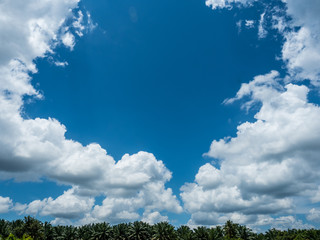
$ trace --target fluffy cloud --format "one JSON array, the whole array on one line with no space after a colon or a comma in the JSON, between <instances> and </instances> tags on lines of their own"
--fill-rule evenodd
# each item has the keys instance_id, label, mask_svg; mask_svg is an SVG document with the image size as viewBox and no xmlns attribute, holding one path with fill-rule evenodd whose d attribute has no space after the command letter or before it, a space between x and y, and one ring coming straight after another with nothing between
<instances>
[{"instance_id":1,"label":"fluffy cloud","mask_svg":"<svg viewBox=\"0 0 320 240\"><path fill-rule=\"evenodd\" d=\"M320 60L320 31L315 31L311 27L302 26L298 31L294 31L286 33L285 36L286 40L283 46L282 52L282 56L283 60L287 63L287 67L291 75L294 76L298 80L302 80L307 79L311 80L314 85L319 86L320 76L319 64Z\"/></svg>"},{"instance_id":2,"label":"fluffy cloud","mask_svg":"<svg viewBox=\"0 0 320 240\"><path fill-rule=\"evenodd\" d=\"M302 4L300 1L294 0L286 0L287 10L287 15L293 19L286 22L280 19L280 21L276 21L277 27L284 36L285 40L282 51L282 58L286 63L289 73L297 80L310 79L313 85L319 86L320 76L320 71L317 63L320 62L320 16L319 18L320 4L318 0L310 0Z\"/></svg>"},{"instance_id":3,"label":"fluffy cloud","mask_svg":"<svg viewBox=\"0 0 320 240\"><path fill-rule=\"evenodd\" d=\"M185 207L192 215L191 223L196 224L216 224L219 219L227 214L236 212L248 217L248 223L258 220L258 216L268 216L272 214L286 214L311 202L318 191L319 182L320 130L320 110L319 106L307 102L308 87L288 84L284 88L276 70L268 74L255 77L250 83L242 85L235 98L225 101L229 103L244 98L250 98L243 105L248 108L257 103L262 104L260 111L256 114L254 122L245 122L238 126L237 136L233 138L230 137L212 142L208 156L220 160L220 169L209 163L201 167L195 178L195 183L188 183L183 186L181 195Z\"/></svg>"},{"instance_id":4,"label":"fluffy cloud","mask_svg":"<svg viewBox=\"0 0 320 240\"><path fill-rule=\"evenodd\" d=\"M76 42L76 36L81 37L86 29L91 30L96 26L92 21L89 13L84 14L78 8L78 0L36 1L13 1L5 0L0 3L0 9L3 14L0 19L1 42L0 51L0 127L1 131L0 148L0 179L14 179L20 181L31 181L43 178L71 186L71 188L55 199L50 197L40 200L36 200L28 204L15 204L12 209L19 213L55 217L54 223L70 223L70 219L85 221L90 220L94 221L109 220L115 222L119 220L137 219L141 217L137 211L146 210L144 217L148 215L151 220L157 218L154 212L165 211L181 212L182 208L170 188L165 188L165 183L171 179L171 173L162 162L158 160L150 153L142 152L132 155L125 154L122 159L116 162L99 144L94 143L84 146L78 142L65 137L66 127L57 120L52 118L46 119L27 119L23 117L24 97L27 95L34 98L42 98L41 94L32 86L30 72L37 72L36 67L33 61L38 57L44 57L53 53L57 44L63 44L72 50ZM1 212L7 212L12 205L12 200L8 198L0 198ZM95 196L105 196L102 206L95 205ZM57 65L68 65L57 61Z\"/></svg>"},{"instance_id":5,"label":"fluffy cloud","mask_svg":"<svg viewBox=\"0 0 320 240\"><path fill-rule=\"evenodd\" d=\"M12 201L9 197L4 197L0 196L0 213L5 213L9 211L12 206L13 206Z\"/></svg>"},{"instance_id":6,"label":"fluffy cloud","mask_svg":"<svg viewBox=\"0 0 320 240\"><path fill-rule=\"evenodd\" d=\"M319 128L320 110L319 106L309 103L307 97L309 90L307 86L291 84L297 81L308 79L314 86L319 86L320 74L319 68L320 56L320 19L319 15L320 5L319 1L313 0L303 3L297 0L285 0L286 8L276 5L265 4L265 11L260 17L258 33L259 38L265 37L270 24L284 36L284 41L281 54L282 59L286 66L288 75L284 80L279 78L279 72L272 71L268 74L255 77L253 81L242 85L236 96L225 101L226 105L237 100L245 99L242 107L248 110L254 105L261 104L261 108L255 116L255 121L242 123L237 127L237 137L227 137L218 141L213 141L207 155L215 159L215 164L206 164L200 168L194 183L187 183L180 189L185 208L192 214L190 224L213 224L222 223L228 219L257 226L270 225L280 228L294 227L301 228L309 226L287 214L298 209L306 214L309 221L317 221L318 211L314 207L309 213L305 212L308 204L319 202L319 179L320 133ZM214 1L207 0L206 4L214 9L219 8L230 7L236 3L244 6L251 1ZM271 217L271 213L278 217Z\"/></svg>"},{"instance_id":7,"label":"fluffy cloud","mask_svg":"<svg viewBox=\"0 0 320 240\"><path fill-rule=\"evenodd\" d=\"M82 183L81 181L74 187L65 192L56 199L48 198L41 200L36 200L23 207L19 206L19 212L27 214L45 216L52 216L56 218L52 223L66 224L70 223L69 219L77 219L78 224L84 224L94 222L107 221L113 223L143 219L153 222L167 220L167 217L160 214L161 211L166 211L178 213L182 212L182 208L170 188L166 189L165 184L171 177L171 173L167 170L162 162L155 159L152 154L144 152L140 152L131 156L127 154L119 161L108 166L95 165L94 161L83 166L82 162L79 163L86 171L89 176L87 180ZM101 194L105 197L101 205L94 205L95 197ZM92 167L92 177L98 171L100 166L102 172L98 172L97 179L90 181L90 171ZM63 172L60 176L66 176L69 172ZM143 216L139 215L139 210L143 210ZM61 164L61 167L68 171L67 167ZM73 176L82 175L81 171ZM70 166L76 164L69 161ZM92 160L84 158L89 162Z\"/></svg>"},{"instance_id":8,"label":"fluffy cloud","mask_svg":"<svg viewBox=\"0 0 320 240\"><path fill-rule=\"evenodd\" d=\"M2 33L0 39L1 44L0 49L1 54L0 61L1 66L6 65L13 59L19 59L28 66L32 65L33 59L37 57L43 57L47 52L51 52L54 45L51 41L59 41L59 30L64 23L65 19L72 16L72 11L78 4L79 0L71 0L43 1L39 0L33 1L17 1L5 0L0 3L1 16L0 23L0 30Z\"/></svg>"},{"instance_id":9,"label":"fluffy cloud","mask_svg":"<svg viewBox=\"0 0 320 240\"><path fill-rule=\"evenodd\" d=\"M126 155L111 169L110 174L106 174L108 177L104 193L107 197L103 200L102 205L96 205L93 209L82 221L82 223L97 221L107 220L112 223L136 220L140 218L138 211L140 209L144 209L144 214L142 218L155 219L154 213L150 215L154 210L161 211L168 211L178 213L182 212L182 208L176 198L172 193L172 189L166 189L164 185L171 177L171 173L166 169L161 161L157 161L151 153L140 152L132 156Z\"/></svg>"},{"instance_id":10,"label":"fluffy cloud","mask_svg":"<svg viewBox=\"0 0 320 240\"><path fill-rule=\"evenodd\" d=\"M160 222L164 222L164 221L168 222L169 221L167 216L162 216L159 212L155 211L157 212L145 212L143 215L142 221L146 222L150 224L154 224Z\"/></svg>"},{"instance_id":11,"label":"fluffy cloud","mask_svg":"<svg viewBox=\"0 0 320 240\"><path fill-rule=\"evenodd\" d=\"M83 214L91 210L94 204L95 199L90 197L84 196L80 196L75 194L75 190L73 188L64 192L62 195L55 199L53 199L50 197L43 200L36 200L28 204L24 212L27 214L36 215L38 214L44 216L53 216L57 218L61 218L70 219L80 218Z\"/></svg>"},{"instance_id":12,"label":"fluffy cloud","mask_svg":"<svg viewBox=\"0 0 320 240\"><path fill-rule=\"evenodd\" d=\"M285 62L289 72L295 80L299 80L310 79L313 85L319 86L320 76L319 64L320 60L320 18L319 14L320 8L320 2L316 0L310 0L303 2L296 0L287 0L285 1L287 8L286 15L290 17L290 21L283 20L283 17L278 19L275 23L277 28L280 32L284 36L285 40L282 51L282 58Z\"/></svg>"}]
</instances>

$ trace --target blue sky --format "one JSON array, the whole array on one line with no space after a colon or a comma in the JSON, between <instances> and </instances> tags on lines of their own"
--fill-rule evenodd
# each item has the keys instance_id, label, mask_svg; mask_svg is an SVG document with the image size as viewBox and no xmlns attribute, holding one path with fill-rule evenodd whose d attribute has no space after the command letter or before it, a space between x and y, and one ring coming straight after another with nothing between
<instances>
[{"instance_id":1,"label":"blue sky","mask_svg":"<svg viewBox=\"0 0 320 240\"><path fill-rule=\"evenodd\" d=\"M268 227L317 227L320 220L319 159L319 82L320 36L318 15L319 3L311 0L303 5L295 0L267 2L263 1L164 1L155 3L151 1L59 1L55 4L42 2L38 8L28 3L19 8L19 1L5 1L0 5L0 9L9 13L0 22L2 48L1 67L1 113L0 126L4 136L0 143L1 168L0 217L14 219L28 214L55 224L81 224L100 221L116 222L142 220L152 223L165 220L174 224L209 225L221 224L230 219L258 230ZM5 26L10 19L12 26ZM17 33L20 28L28 29Z\"/></svg>"}]
</instances>

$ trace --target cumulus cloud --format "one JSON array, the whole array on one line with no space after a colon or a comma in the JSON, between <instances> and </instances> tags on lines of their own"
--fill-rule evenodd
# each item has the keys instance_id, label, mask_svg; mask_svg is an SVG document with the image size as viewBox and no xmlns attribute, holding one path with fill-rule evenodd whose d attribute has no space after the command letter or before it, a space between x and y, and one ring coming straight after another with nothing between
<instances>
[{"instance_id":1,"label":"cumulus cloud","mask_svg":"<svg viewBox=\"0 0 320 240\"><path fill-rule=\"evenodd\" d=\"M285 34L286 41L283 46L282 53L282 57L286 63L289 70L290 74L301 80L307 79L311 80L314 85L319 86L320 73L319 69L320 55L320 31L319 34L307 27L302 27L297 31L290 32Z\"/></svg>"},{"instance_id":2,"label":"cumulus cloud","mask_svg":"<svg viewBox=\"0 0 320 240\"><path fill-rule=\"evenodd\" d=\"M80 196L74 193L76 189L72 188L66 191L60 196L55 199L50 197L42 200L36 200L28 204L24 209L23 213L32 215L51 216L60 219L74 219L82 217L84 213L89 212L92 208L94 204L94 198L85 196Z\"/></svg>"},{"instance_id":3,"label":"cumulus cloud","mask_svg":"<svg viewBox=\"0 0 320 240\"><path fill-rule=\"evenodd\" d=\"M314 208L308 213L301 209L307 209L309 205L319 202L319 179L320 133L319 129L320 109L318 105L309 103L307 98L309 90L308 86L292 84L297 81L307 79L315 86L319 86L320 22L319 12L320 8L319 1L313 0L303 3L297 0L283 1L286 7L282 11L281 6L266 4L264 13L260 15L258 34L259 38L266 37L270 20L272 27L285 37L281 55L287 69L288 76L282 79L277 71L272 71L268 74L256 76L252 82L242 84L240 89L234 98L224 100L226 105L243 99L242 107L249 111L252 106L260 103L261 107L254 117L255 121L239 124L236 137L227 137L218 141L213 141L209 151L206 155L213 158L215 163L208 163L201 167L196 175L194 183L186 183L181 189L181 194L186 210L191 213L190 225L202 224L211 225L222 223L228 219L253 226L261 226L270 225L277 228L308 228L313 227L293 217L290 213L298 209L306 214L309 221L318 221L318 211ZM207 5L216 8L230 7L237 2L244 6L247 1L206 1Z\"/></svg>"},{"instance_id":4,"label":"cumulus cloud","mask_svg":"<svg viewBox=\"0 0 320 240\"><path fill-rule=\"evenodd\" d=\"M51 52L53 47L52 41L57 41L59 37L59 33L58 31L64 23L65 19L72 16L72 11L78 4L79 0L66 0L68 1L58 0L53 2L47 1L17 1L5 0L0 2L0 8L2 15L0 21L0 31L3 33L0 37L1 44L0 49L0 66L7 65L12 59L19 59L28 66L33 65L32 61L37 57L43 57L47 52Z\"/></svg>"},{"instance_id":5,"label":"cumulus cloud","mask_svg":"<svg viewBox=\"0 0 320 240\"><path fill-rule=\"evenodd\" d=\"M287 16L291 18L291 21L284 21L283 18L277 18L275 29L276 27L284 37L285 41L282 50L282 58L285 62L289 72L294 79L295 80L302 80L306 79L310 80L313 85L319 86L320 76L319 64L320 60L320 18L319 14L320 8L320 2L316 0L310 0L303 2L296 0L286 0L287 12L286 11Z\"/></svg>"},{"instance_id":6,"label":"cumulus cloud","mask_svg":"<svg viewBox=\"0 0 320 240\"><path fill-rule=\"evenodd\" d=\"M170 188L166 189L164 185L171 177L171 173L166 169L161 161L157 161L151 153L140 152L139 153L131 156L125 155L111 170L106 183L105 194L107 197L103 200L102 205L96 205L93 209L81 222L101 221L106 219L110 222L113 223L136 220L141 216L137 213L139 209L144 209L143 219L154 210L161 211L168 211L178 213L182 212L182 208Z\"/></svg>"},{"instance_id":7,"label":"cumulus cloud","mask_svg":"<svg viewBox=\"0 0 320 240\"><path fill-rule=\"evenodd\" d=\"M167 216L162 216L159 212L155 211L157 212L145 212L143 215L142 221L146 222L150 224L154 224L160 222L168 222L169 220Z\"/></svg>"},{"instance_id":8,"label":"cumulus cloud","mask_svg":"<svg viewBox=\"0 0 320 240\"><path fill-rule=\"evenodd\" d=\"M74 35L69 32L68 32L64 34L61 39L63 43L66 47L69 47L72 51L75 45L75 39Z\"/></svg>"},{"instance_id":9,"label":"cumulus cloud","mask_svg":"<svg viewBox=\"0 0 320 240\"><path fill-rule=\"evenodd\" d=\"M0 196L0 213L4 213L8 212L13 205L12 200L8 197L4 197Z\"/></svg>"},{"instance_id":10,"label":"cumulus cloud","mask_svg":"<svg viewBox=\"0 0 320 240\"><path fill-rule=\"evenodd\" d=\"M301 85L288 84L283 87L278 72L273 71L268 74L255 77L253 81L242 85L235 98L225 101L228 103L245 98L249 98L243 105L248 108L257 103L262 104L261 109L256 113L254 122L246 122L239 125L237 129L237 137L228 137L218 141L214 140L207 155L220 161L219 169L208 163L201 167L195 178L195 182L186 184L180 189L185 208L192 214L191 222L197 224L216 224L217 220L225 215L237 212L245 216L251 216L247 222L253 221L252 215L256 216L255 222L259 216L268 216L272 214L287 214L297 208L311 202L318 191L319 182L320 130L320 107L307 101L308 87Z\"/></svg>"},{"instance_id":11,"label":"cumulus cloud","mask_svg":"<svg viewBox=\"0 0 320 240\"><path fill-rule=\"evenodd\" d=\"M75 46L76 36L81 37L86 30L91 30L95 27L88 12L84 15L78 8L78 0L36 1L13 1L5 0L0 3L0 9L3 14L0 19L1 41L0 52L0 127L1 131L0 148L0 179L14 179L20 181L30 181L42 179L49 179L72 187L54 200L50 197L33 201L27 204L15 203L12 209L18 213L54 217L54 223L70 223L70 220L82 222L89 220L96 221L109 220L114 222L127 219L138 219L142 217L138 212L145 208L146 214L163 211L181 212L182 208L170 188L165 188L165 183L171 179L171 173L162 162L156 159L153 154L142 152L131 155L126 154L117 162L98 144L94 143L84 146L80 143L65 137L66 127L54 118L43 119L39 118L31 119L25 118L23 113L24 99L26 95L36 98L42 98L41 94L32 86L30 73L38 71L33 61L38 57L44 57L53 53L56 45L61 43L71 49ZM1 213L9 210L13 204L11 199L0 197ZM95 205L95 197L103 195L105 199L102 205ZM56 61L56 65L63 66L68 65L63 62Z\"/></svg>"}]
</instances>

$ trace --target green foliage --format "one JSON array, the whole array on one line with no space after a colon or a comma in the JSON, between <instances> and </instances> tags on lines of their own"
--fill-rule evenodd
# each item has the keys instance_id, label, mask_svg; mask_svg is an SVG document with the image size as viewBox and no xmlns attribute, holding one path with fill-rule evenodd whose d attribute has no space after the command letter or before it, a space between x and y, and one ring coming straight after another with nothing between
<instances>
[{"instance_id":1,"label":"green foliage","mask_svg":"<svg viewBox=\"0 0 320 240\"><path fill-rule=\"evenodd\" d=\"M44 231L43 224L38 220L29 216L28 216L24 218L24 223L22 228L23 230L23 234L25 234L25 233L30 236L35 240L40 240L44 238Z\"/></svg>"},{"instance_id":2,"label":"green foliage","mask_svg":"<svg viewBox=\"0 0 320 240\"><path fill-rule=\"evenodd\" d=\"M232 221L228 220L225 224L223 228L224 234L227 240L228 239L236 239L238 234L237 233L239 225L238 224L234 224Z\"/></svg>"},{"instance_id":3,"label":"green foliage","mask_svg":"<svg viewBox=\"0 0 320 240\"><path fill-rule=\"evenodd\" d=\"M155 224L153 227L154 233L152 239L157 240L173 240L177 239L177 235L174 227L167 222L162 222Z\"/></svg>"},{"instance_id":4,"label":"green foliage","mask_svg":"<svg viewBox=\"0 0 320 240\"><path fill-rule=\"evenodd\" d=\"M150 225L141 221L135 221L129 228L129 239L132 240L140 240L151 239L152 235L152 229Z\"/></svg>"},{"instance_id":5,"label":"green foliage","mask_svg":"<svg viewBox=\"0 0 320 240\"><path fill-rule=\"evenodd\" d=\"M129 240L129 229L130 225L125 223L120 223L120 224L113 226L113 239L124 240Z\"/></svg>"},{"instance_id":6,"label":"green foliage","mask_svg":"<svg viewBox=\"0 0 320 240\"><path fill-rule=\"evenodd\" d=\"M91 240L105 240L112 239L112 227L107 223L99 223L92 225L91 234Z\"/></svg>"},{"instance_id":7,"label":"green foliage","mask_svg":"<svg viewBox=\"0 0 320 240\"><path fill-rule=\"evenodd\" d=\"M228 221L222 226L211 227L211 228L200 226L194 229L187 226L181 226L177 228L167 222L162 222L152 225L141 221L137 221L132 223L122 223L112 226L107 223L99 223L84 225L79 227L71 226L53 226L47 222L43 223L36 219L28 216L21 220L10 221L0 220L0 240L320 240L320 230L314 229L305 230L301 229L289 229L285 231L274 229L270 229L264 233L257 234L245 226Z\"/></svg>"},{"instance_id":8,"label":"green foliage","mask_svg":"<svg viewBox=\"0 0 320 240\"><path fill-rule=\"evenodd\" d=\"M198 228L194 229L195 237L195 239L204 240L209 240L209 233L208 228L202 226L200 227L196 227Z\"/></svg>"},{"instance_id":9,"label":"green foliage","mask_svg":"<svg viewBox=\"0 0 320 240\"><path fill-rule=\"evenodd\" d=\"M195 236L193 230L192 230L187 226L181 226L175 231L177 232L177 236L179 240L194 240L195 238Z\"/></svg>"}]
</instances>

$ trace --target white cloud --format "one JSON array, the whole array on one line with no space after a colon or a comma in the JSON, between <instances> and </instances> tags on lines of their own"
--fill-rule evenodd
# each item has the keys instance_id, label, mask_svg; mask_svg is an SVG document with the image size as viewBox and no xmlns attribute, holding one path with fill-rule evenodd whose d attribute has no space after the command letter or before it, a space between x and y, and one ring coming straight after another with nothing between
<instances>
[{"instance_id":1,"label":"white cloud","mask_svg":"<svg viewBox=\"0 0 320 240\"><path fill-rule=\"evenodd\" d=\"M320 74L319 66L320 58L320 2L316 0L305 2L297 0L285 0L287 10L282 10L277 6L265 5L265 12L260 17L258 32L259 39L265 37L267 33L269 24L267 21L271 21L272 28L277 29L285 38L281 54L289 75L284 80L279 78L279 72L272 71L268 74L255 77L250 83L243 84L235 97L227 100L223 103L229 104L241 99L246 99L241 107L248 110L257 103L262 105L255 117L255 121L242 123L237 127L237 137L227 137L218 141L213 141L207 155L214 158L219 162L221 167L217 168L208 163L200 168L194 183L185 184L181 189L181 195L186 209L192 214L189 224L217 224L229 219L239 220L257 226L269 225L285 229L289 227L306 228L313 227L288 214L298 209L307 215L308 220L317 219L318 210L313 209L308 213L304 211L310 203L319 203L319 177L320 135L319 127L320 111L319 106L308 102L307 97L309 89L303 85L299 86L291 83L308 78L314 86L319 86ZM207 5L213 8L231 7L236 1L206 1ZM277 217L270 217L272 213Z\"/></svg>"},{"instance_id":2,"label":"white cloud","mask_svg":"<svg viewBox=\"0 0 320 240\"><path fill-rule=\"evenodd\" d=\"M314 85L319 86L320 76L319 64L320 60L320 31L318 33L307 27L302 27L300 30L287 33L285 35L286 40L283 46L282 53L282 58L287 64L288 69L292 76L296 76L297 80L301 79L302 80L307 79L311 80Z\"/></svg>"},{"instance_id":3,"label":"white cloud","mask_svg":"<svg viewBox=\"0 0 320 240\"><path fill-rule=\"evenodd\" d=\"M143 217L141 220L150 224L155 224L159 222L169 222L169 220L167 216L162 216L159 212L155 211L157 212L144 212Z\"/></svg>"},{"instance_id":4,"label":"white cloud","mask_svg":"<svg viewBox=\"0 0 320 240\"><path fill-rule=\"evenodd\" d=\"M28 204L15 204L13 209L19 213L55 217L54 223L69 223L70 219L79 220L107 220L106 216L115 220L140 218L138 211L145 208L147 212L166 211L181 212L182 208L170 188L165 188L165 183L171 179L171 173L165 166L162 161L157 160L151 153L141 152L131 155L126 154L117 162L98 144L94 143L84 146L78 142L65 137L66 127L57 120L52 118L44 119L39 118L31 119L23 118L24 95L41 98L41 94L32 86L30 72L36 73L37 69L33 61L38 57L44 57L54 52L56 45L62 43L71 49L75 46L75 36L81 36L86 29L91 30L95 27L88 12L84 15L78 8L78 0L36 1L19 1L5 0L0 3L0 9L2 13L0 20L0 53L0 127L1 131L0 148L0 179L14 179L20 181L31 181L43 178L71 186L71 188L55 199L48 197L42 200L36 200ZM7 211L12 201L8 198L1 198L2 204L1 211ZM95 196L105 196L102 206L94 206ZM54 61L58 65L67 65L58 61ZM66 24L67 20L72 20L68 27ZM84 25L84 17L88 20Z\"/></svg>"},{"instance_id":5,"label":"white cloud","mask_svg":"<svg viewBox=\"0 0 320 240\"><path fill-rule=\"evenodd\" d=\"M86 216L82 221L82 223L92 221L96 222L99 221L107 220L112 223L136 220L140 218L138 211L140 209L144 209L143 219L151 212L168 211L178 213L182 212L182 208L176 198L173 194L171 189L166 189L164 183L171 178L171 173L166 170L161 162L155 163L156 160L152 154L141 152L131 156L125 155L115 166L111 171L115 175L111 175L109 179L108 188L105 188L105 195L107 196L103 201L102 205L96 205L91 213Z\"/></svg>"},{"instance_id":6,"label":"white cloud","mask_svg":"<svg viewBox=\"0 0 320 240\"><path fill-rule=\"evenodd\" d=\"M117 163L98 145L94 143L84 148L81 144L71 141L61 140L67 147L60 149L55 146L54 148L62 158L55 160L50 153L50 147L46 151L49 158L48 162L40 162L44 176L51 177L51 179L78 187L72 188L56 199L48 198L31 202L25 209L21 208L15 210L19 212L23 211L27 214L47 216L52 216L60 219L79 219L83 217L82 223L89 223L86 221L109 221L113 223L123 221L136 220L140 218L137 210L144 209L149 212L154 210L180 213L182 209L178 201L170 188L165 189L165 183L171 179L171 173L167 170L162 162L155 159L152 154L144 152L140 152L131 156L127 154ZM106 197L101 206L97 205L94 206L94 197L101 194ZM31 175L39 174L38 168L34 168ZM31 156L35 157L40 153L34 152ZM29 163L31 169L33 163ZM29 145L28 149L33 148Z\"/></svg>"},{"instance_id":7,"label":"white cloud","mask_svg":"<svg viewBox=\"0 0 320 240\"><path fill-rule=\"evenodd\" d=\"M273 218L272 217L260 219L260 220L258 223L258 225L270 225L270 228L273 228L281 230L294 229L308 229L313 228L315 227L310 224L306 224L302 222L302 220L297 219L293 216L289 215L290 216L284 216Z\"/></svg>"},{"instance_id":8,"label":"white cloud","mask_svg":"<svg viewBox=\"0 0 320 240\"><path fill-rule=\"evenodd\" d=\"M69 226L74 224L73 223L71 220L70 220L62 218L63 219L59 218L55 218L55 219L49 222L53 225Z\"/></svg>"},{"instance_id":9,"label":"white cloud","mask_svg":"<svg viewBox=\"0 0 320 240\"><path fill-rule=\"evenodd\" d=\"M320 202L320 185L318 188L318 192L317 190L314 196L313 195L311 199L313 203L315 203Z\"/></svg>"},{"instance_id":10,"label":"white cloud","mask_svg":"<svg viewBox=\"0 0 320 240\"><path fill-rule=\"evenodd\" d=\"M258 29L258 37L260 38L264 38L266 37L268 32L267 31L264 25L265 25L265 12L261 14L260 17Z\"/></svg>"},{"instance_id":11,"label":"white cloud","mask_svg":"<svg viewBox=\"0 0 320 240\"><path fill-rule=\"evenodd\" d=\"M309 212L308 216L307 214L307 218L309 221L316 222L320 222L320 210L318 209L312 208Z\"/></svg>"},{"instance_id":12,"label":"white cloud","mask_svg":"<svg viewBox=\"0 0 320 240\"><path fill-rule=\"evenodd\" d=\"M254 28L255 21L253 20L245 20L245 26L248 28Z\"/></svg>"},{"instance_id":13,"label":"white cloud","mask_svg":"<svg viewBox=\"0 0 320 240\"><path fill-rule=\"evenodd\" d=\"M11 209L13 205L12 200L8 197L4 197L0 196L0 215L1 213L5 213L7 212Z\"/></svg>"},{"instance_id":14,"label":"white cloud","mask_svg":"<svg viewBox=\"0 0 320 240\"><path fill-rule=\"evenodd\" d=\"M77 7L79 0L70 0L42 1L38 0L34 1L19 1L5 0L0 3L1 18L0 19L0 30L1 34L0 39L1 44L0 49L0 65L5 66L14 59L19 59L26 64L29 68L33 60L37 57L43 57L47 52L51 52L53 47L52 42L57 40L59 36L58 31L64 23L65 19L71 17L72 15L71 9Z\"/></svg>"},{"instance_id":15,"label":"white cloud","mask_svg":"<svg viewBox=\"0 0 320 240\"><path fill-rule=\"evenodd\" d=\"M300 26L304 25L307 26L312 29L319 31L318 27L320 24L320 18L319 14L320 8L320 4L318 0L309 0L302 3L301 1L297 0L286 0L287 6L288 7L287 11L289 15L293 17L296 25L300 25Z\"/></svg>"},{"instance_id":16,"label":"white cloud","mask_svg":"<svg viewBox=\"0 0 320 240\"><path fill-rule=\"evenodd\" d=\"M237 4L246 5L251 3L256 0L206 0L206 5L211 7L212 9L223 8L230 8L234 5Z\"/></svg>"},{"instance_id":17,"label":"white cloud","mask_svg":"<svg viewBox=\"0 0 320 240\"><path fill-rule=\"evenodd\" d=\"M59 61L55 61L54 64L59 67L63 67L68 66L68 62L64 61L64 62Z\"/></svg>"},{"instance_id":18,"label":"white cloud","mask_svg":"<svg viewBox=\"0 0 320 240\"><path fill-rule=\"evenodd\" d=\"M74 29L76 34L80 37L82 37L86 31L92 31L97 27L97 23L94 23L91 17L91 14L87 11L85 16L86 18L86 22L84 19L84 15L82 11L80 9L77 14L79 16L75 17L77 16L74 17L74 21L72 25Z\"/></svg>"},{"instance_id":19,"label":"white cloud","mask_svg":"<svg viewBox=\"0 0 320 240\"><path fill-rule=\"evenodd\" d=\"M27 204L15 203L12 209L13 210L19 214L20 215L24 214L26 209L27 209L28 205Z\"/></svg>"},{"instance_id":20,"label":"white cloud","mask_svg":"<svg viewBox=\"0 0 320 240\"><path fill-rule=\"evenodd\" d=\"M246 122L239 125L236 137L229 137L218 141L214 140L207 155L220 160L220 168L216 168L209 163L201 167L195 178L195 183L186 184L180 189L185 208L192 214L191 223L196 224L216 224L218 219L235 212L247 216L256 216L273 214L284 215L311 202L311 198L318 192L320 167L318 164L320 153L320 110L319 106L307 102L308 87L288 84L283 88L277 72L273 71L268 74L255 77L250 83L242 85L235 98L225 101L228 103L248 97L248 101L243 104L248 108L258 102L262 104L261 108L255 116L255 122Z\"/></svg>"},{"instance_id":21,"label":"white cloud","mask_svg":"<svg viewBox=\"0 0 320 240\"><path fill-rule=\"evenodd\" d=\"M24 211L26 214L46 216L52 216L61 219L73 219L82 217L83 214L90 211L94 204L94 198L85 196L80 196L75 194L75 190L76 189L72 188L66 191L60 196L53 200L51 197L40 200L36 200L28 204Z\"/></svg>"},{"instance_id":22,"label":"white cloud","mask_svg":"<svg viewBox=\"0 0 320 240\"><path fill-rule=\"evenodd\" d=\"M62 41L65 46L70 48L72 51L75 45L75 39L74 35L69 32L65 33L62 37Z\"/></svg>"},{"instance_id":23,"label":"white cloud","mask_svg":"<svg viewBox=\"0 0 320 240\"><path fill-rule=\"evenodd\" d=\"M320 71L318 62L320 62L320 17L319 13L320 9L320 2L317 0L309 0L305 2L302 2L298 0L286 0L287 12L285 13L293 19L290 21L285 21L283 17L274 17L275 22L273 23L275 28L279 30L279 32L283 34L285 41L282 50L282 58L286 65L290 74L295 81L307 79L311 80L312 84L316 86L320 86Z\"/></svg>"},{"instance_id":24,"label":"white cloud","mask_svg":"<svg viewBox=\"0 0 320 240\"><path fill-rule=\"evenodd\" d=\"M268 22L271 22L272 28L276 29L283 35L285 39L281 53L282 59L285 63L288 71L291 76L291 80L297 81L306 79L311 80L312 84L316 86L320 86L320 72L319 68L320 56L320 2L317 0L309 0L306 2L302 2L299 0L283 0L283 2L287 8L285 11L280 2L276 3L272 8L272 4L268 3L264 4L265 8L265 12L260 15L258 30L258 38L265 38L268 33ZM255 1L245 0L207 0L205 5L212 7L212 9L223 8L230 8L235 5L246 6L250 6ZM247 27L251 26L250 22L246 22ZM290 22L288 19L290 17Z\"/></svg>"},{"instance_id":25,"label":"white cloud","mask_svg":"<svg viewBox=\"0 0 320 240\"><path fill-rule=\"evenodd\" d=\"M83 36L83 31L85 30L85 26L83 24L83 14L81 10L79 10L78 13L78 18L75 17L75 21L73 22L73 26L76 30L76 34L81 37Z\"/></svg>"}]
</instances>

